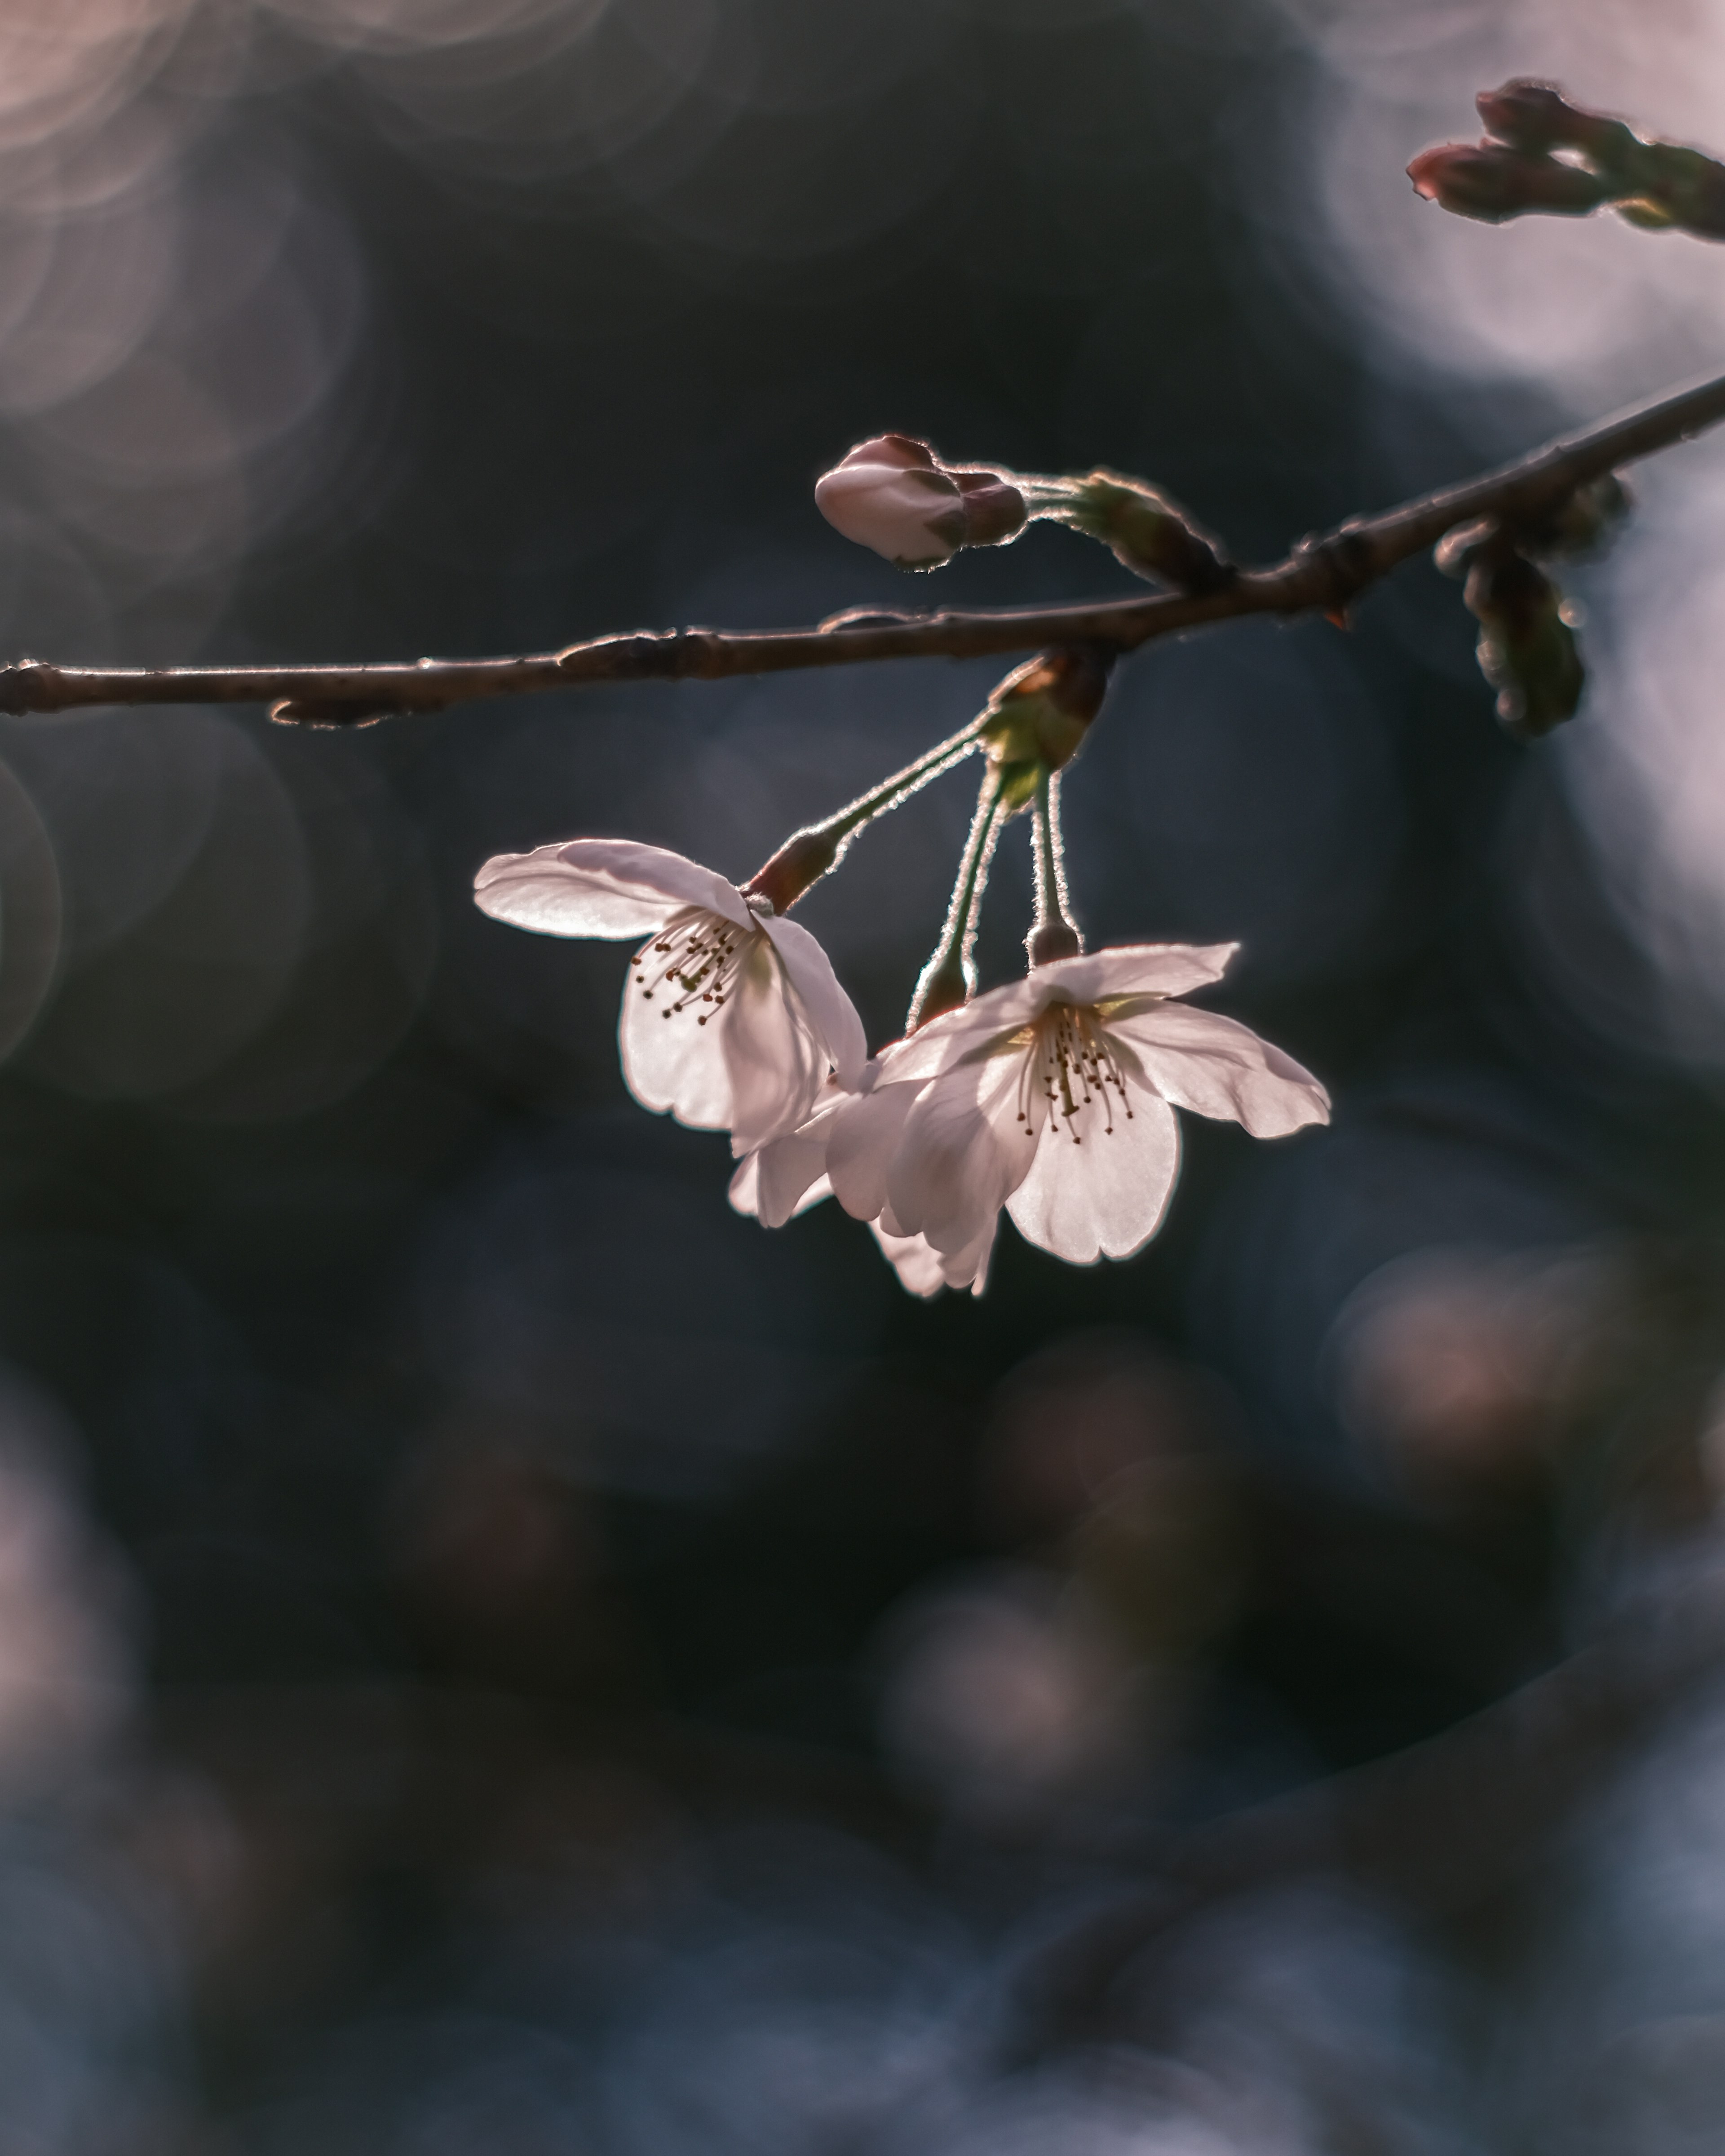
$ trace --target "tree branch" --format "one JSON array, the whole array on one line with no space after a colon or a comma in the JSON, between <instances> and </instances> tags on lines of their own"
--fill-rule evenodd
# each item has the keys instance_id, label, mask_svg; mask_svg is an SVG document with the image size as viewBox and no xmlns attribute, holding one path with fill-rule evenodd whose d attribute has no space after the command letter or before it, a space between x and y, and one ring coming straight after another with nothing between
<instances>
[{"instance_id":1,"label":"tree branch","mask_svg":"<svg viewBox=\"0 0 1725 2156\"><path fill-rule=\"evenodd\" d=\"M476 699L605 683L719 679L907 657L1005 655L1052 644L1093 644L1125 653L1163 635L1247 615L1340 612L1368 587L1465 521L1491 515L1510 526L1539 524L1579 485L1708 429L1725 418L1725 377L1719 377L1617 417L1482 475L1301 541L1281 562L1242 573L1221 589L1036 608L839 618L813 629L735 633L696 629L614 634L540 655L398 664L121 669L64 668L28 660L0 668L0 711L17 716L112 705L265 702L282 721L341 726L444 707Z\"/></svg>"}]
</instances>

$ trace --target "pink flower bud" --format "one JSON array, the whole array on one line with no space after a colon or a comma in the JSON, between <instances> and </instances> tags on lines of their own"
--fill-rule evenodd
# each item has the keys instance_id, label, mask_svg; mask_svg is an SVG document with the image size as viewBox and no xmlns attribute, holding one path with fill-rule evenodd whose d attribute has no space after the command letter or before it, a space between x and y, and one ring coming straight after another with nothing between
<instances>
[{"instance_id":1,"label":"pink flower bud","mask_svg":"<svg viewBox=\"0 0 1725 2156\"><path fill-rule=\"evenodd\" d=\"M1495 144L1474 145L1439 145L1418 155L1407 169L1418 192L1451 213L1494 223L1535 210L1552 214L1586 215L1610 197L1610 186L1598 175L1553 158L1525 153Z\"/></svg>"},{"instance_id":2,"label":"pink flower bud","mask_svg":"<svg viewBox=\"0 0 1725 2156\"><path fill-rule=\"evenodd\" d=\"M1517 79L1476 96L1476 106L1490 136L1522 151L1542 152L1568 143L1572 140L1570 124L1578 116L1554 85L1527 79Z\"/></svg>"},{"instance_id":3,"label":"pink flower bud","mask_svg":"<svg viewBox=\"0 0 1725 2156\"><path fill-rule=\"evenodd\" d=\"M1553 85L1519 78L1476 96L1476 105L1489 134L1519 151L1540 153L1563 147L1580 152L1602 172L1626 171L1645 146L1623 121L1569 103Z\"/></svg>"},{"instance_id":4,"label":"pink flower bud","mask_svg":"<svg viewBox=\"0 0 1725 2156\"><path fill-rule=\"evenodd\" d=\"M926 569L941 567L965 546L993 545L1015 536L1025 522L1024 496L1009 481L993 471L948 470L926 444L906 436L888 434L858 445L816 483L814 499L824 516L843 535L906 568Z\"/></svg>"}]
</instances>

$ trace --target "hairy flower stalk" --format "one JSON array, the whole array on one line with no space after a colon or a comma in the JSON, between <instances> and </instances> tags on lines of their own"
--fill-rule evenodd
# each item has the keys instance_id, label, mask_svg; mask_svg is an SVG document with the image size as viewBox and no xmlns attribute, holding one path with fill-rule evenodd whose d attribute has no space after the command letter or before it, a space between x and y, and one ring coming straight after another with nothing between
<instances>
[{"instance_id":1,"label":"hairy flower stalk","mask_svg":"<svg viewBox=\"0 0 1725 2156\"><path fill-rule=\"evenodd\" d=\"M907 1034L941 1014L963 1005L975 992L977 978L973 954L981 905L1006 803L999 773L992 764L983 781L941 937L919 978L906 1020Z\"/></svg>"},{"instance_id":2,"label":"hairy flower stalk","mask_svg":"<svg viewBox=\"0 0 1725 2156\"><path fill-rule=\"evenodd\" d=\"M976 720L830 817L793 834L742 888L747 896L763 899L781 916L843 859L851 840L869 822L901 804L928 783L975 752L980 742L980 720Z\"/></svg>"},{"instance_id":3,"label":"hairy flower stalk","mask_svg":"<svg viewBox=\"0 0 1725 2156\"><path fill-rule=\"evenodd\" d=\"M1026 944L1030 967L1035 967L1081 954L1082 937L1070 917L1059 819L1060 771L1044 768L1040 776L1032 812L1035 880L1035 918Z\"/></svg>"}]
</instances>

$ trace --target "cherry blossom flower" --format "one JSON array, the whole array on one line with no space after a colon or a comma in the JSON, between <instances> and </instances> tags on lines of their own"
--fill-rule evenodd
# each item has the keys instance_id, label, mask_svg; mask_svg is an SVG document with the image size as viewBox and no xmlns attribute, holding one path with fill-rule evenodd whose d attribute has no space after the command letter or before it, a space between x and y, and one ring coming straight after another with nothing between
<instances>
[{"instance_id":1,"label":"cherry blossom flower","mask_svg":"<svg viewBox=\"0 0 1725 2156\"><path fill-rule=\"evenodd\" d=\"M1328 1096L1312 1075L1236 1021L1170 1000L1219 978L1236 947L1132 946L1055 962L934 1019L884 1053L874 1085L838 1105L825 1135L824 1172L844 1208L894 1236L921 1238L942 1260L981 1275L1002 1207L1027 1240L1075 1264L1132 1255L1157 1232L1173 1187L1180 1152L1175 1107L1237 1121L1256 1137L1276 1137L1328 1118Z\"/></svg>"},{"instance_id":2,"label":"cherry blossom flower","mask_svg":"<svg viewBox=\"0 0 1725 2156\"><path fill-rule=\"evenodd\" d=\"M906 568L930 569L942 566L963 547L1000 543L1024 529L1027 506L1020 491L995 471L955 470L943 465L927 444L907 436L889 434L860 444L816 482L814 499L824 516L843 535Z\"/></svg>"},{"instance_id":3,"label":"cherry blossom flower","mask_svg":"<svg viewBox=\"0 0 1725 2156\"><path fill-rule=\"evenodd\" d=\"M493 917L546 934L639 941L624 989L619 1028L624 1077L637 1101L691 1127L729 1130L736 1155L748 1154L805 1121L832 1067L843 1084L857 1082L867 1053L861 1023L815 937L713 871L668 850L625 841L580 839L487 860L475 878L475 902Z\"/></svg>"}]
</instances>

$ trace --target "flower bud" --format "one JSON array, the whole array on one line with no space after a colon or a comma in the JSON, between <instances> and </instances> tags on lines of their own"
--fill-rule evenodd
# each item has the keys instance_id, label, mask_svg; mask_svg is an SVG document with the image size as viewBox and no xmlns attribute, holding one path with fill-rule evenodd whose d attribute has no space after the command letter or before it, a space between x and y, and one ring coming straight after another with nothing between
<instances>
[{"instance_id":1,"label":"flower bud","mask_svg":"<svg viewBox=\"0 0 1725 2156\"><path fill-rule=\"evenodd\" d=\"M1518 78L1476 96L1476 106L1489 134L1516 150L1539 154L1563 147L1580 151L1602 169L1628 164L1643 146L1625 122L1570 104L1553 85Z\"/></svg>"},{"instance_id":2,"label":"flower bud","mask_svg":"<svg viewBox=\"0 0 1725 2156\"><path fill-rule=\"evenodd\" d=\"M1501 222L1531 212L1563 215L1586 215L1611 198L1610 182L1591 172L1544 157L1489 143L1482 145L1441 145L1421 152L1406 168L1417 192L1449 212L1486 222Z\"/></svg>"},{"instance_id":3,"label":"flower bud","mask_svg":"<svg viewBox=\"0 0 1725 2156\"><path fill-rule=\"evenodd\" d=\"M1114 656L1090 646L1060 646L1014 670L992 693L987 714L978 729L1009 813L1025 805L1034 793L1039 772L1061 768L1076 753L1105 697Z\"/></svg>"},{"instance_id":4,"label":"flower bud","mask_svg":"<svg viewBox=\"0 0 1725 2156\"><path fill-rule=\"evenodd\" d=\"M886 434L858 445L815 483L815 499L821 513L843 535L910 570L942 567L963 547L999 544L1018 535L1027 519L1023 495L1003 475L988 470L948 469L927 444L905 435Z\"/></svg>"},{"instance_id":5,"label":"flower bud","mask_svg":"<svg viewBox=\"0 0 1725 2156\"><path fill-rule=\"evenodd\" d=\"M1482 673L1497 691L1497 714L1507 730L1520 740L1537 739L1574 715L1584 685L1584 670L1561 593L1539 568L1521 555L1481 552L1468 571L1464 602L1481 624L1476 651Z\"/></svg>"},{"instance_id":6,"label":"flower bud","mask_svg":"<svg viewBox=\"0 0 1725 2156\"><path fill-rule=\"evenodd\" d=\"M1139 575L1159 580L1185 593L1199 593L1217 590L1232 582L1238 572L1217 540L1198 526L1183 510L1153 486L1101 467L1077 484L1076 495L1062 513L1062 521L1107 544L1125 566Z\"/></svg>"},{"instance_id":7,"label":"flower bud","mask_svg":"<svg viewBox=\"0 0 1725 2156\"><path fill-rule=\"evenodd\" d=\"M1515 79L1494 90L1481 91L1476 98L1476 106L1488 134L1512 148L1539 154L1569 142L1568 124L1574 116L1571 108L1554 85L1527 79Z\"/></svg>"}]
</instances>

